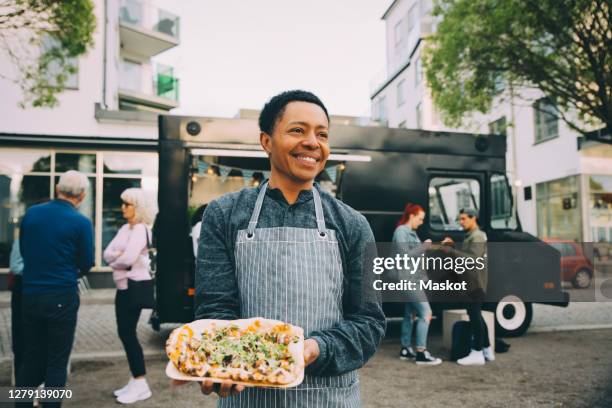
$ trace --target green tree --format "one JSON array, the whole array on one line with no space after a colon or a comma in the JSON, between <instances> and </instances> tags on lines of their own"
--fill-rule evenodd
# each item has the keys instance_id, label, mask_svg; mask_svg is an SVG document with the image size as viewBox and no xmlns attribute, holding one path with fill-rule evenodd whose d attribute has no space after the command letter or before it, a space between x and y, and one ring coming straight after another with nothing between
<instances>
[{"instance_id":1,"label":"green tree","mask_svg":"<svg viewBox=\"0 0 612 408\"><path fill-rule=\"evenodd\" d=\"M495 100L508 95L508 90L537 88L555 103L558 116L580 133L587 133L590 127L612 126L612 0L437 0L433 12L439 20L436 33L427 38L423 60L426 74L434 102L442 114L445 124L458 127L471 112L488 112Z\"/></svg>"},{"instance_id":2,"label":"green tree","mask_svg":"<svg viewBox=\"0 0 612 408\"><path fill-rule=\"evenodd\" d=\"M24 95L20 105L24 107L29 104L36 107L54 107L58 102L56 95L64 90L67 79L78 70L75 63L77 57L84 54L93 44L93 35L96 25L93 1L87 0L0 0L0 53L4 53L11 61L11 72L0 72L2 78L10 80L19 85Z\"/></svg>"}]
</instances>

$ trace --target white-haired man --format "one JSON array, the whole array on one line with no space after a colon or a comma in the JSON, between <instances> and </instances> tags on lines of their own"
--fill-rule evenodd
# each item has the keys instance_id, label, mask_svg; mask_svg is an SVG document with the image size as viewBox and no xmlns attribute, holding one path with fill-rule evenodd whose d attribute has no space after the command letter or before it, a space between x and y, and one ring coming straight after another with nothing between
<instances>
[{"instance_id":1,"label":"white-haired man","mask_svg":"<svg viewBox=\"0 0 612 408\"><path fill-rule=\"evenodd\" d=\"M76 210L86 195L89 184L87 177L78 171L68 171L61 176L56 188L56 199L49 202L31 207L26 213L21 223L20 236L20 247L24 263L22 283L23 287L23 325L25 344L25 356L18 374L17 385L23 387L34 387L44 382L46 387L65 387L68 362L73 343L79 304L77 285L79 271L85 274L93 265L94 258L93 227L91 221Z\"/></svg>"}]
</instances>

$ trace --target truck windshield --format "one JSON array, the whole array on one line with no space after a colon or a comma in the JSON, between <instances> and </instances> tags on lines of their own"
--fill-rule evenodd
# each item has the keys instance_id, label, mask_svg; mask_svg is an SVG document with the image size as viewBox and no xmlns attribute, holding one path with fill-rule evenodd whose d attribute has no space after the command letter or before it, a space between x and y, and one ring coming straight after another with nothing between
<instances>
[{"instance_id":1,"label":"truck windshield","mask_svg":"<svg viewBox=\"0 0 612 408\"><path fill-rule=\"evenodd\" d=\"M491 217L491 227L495 229L511 229L513 230L517 228L517 223L516 212L514 206L514 201L512 198L512 193L507 179L505 175L500 173L493 173L490 178L490 183L491 193L490 197Z\"/></svg>"}]
</instances>

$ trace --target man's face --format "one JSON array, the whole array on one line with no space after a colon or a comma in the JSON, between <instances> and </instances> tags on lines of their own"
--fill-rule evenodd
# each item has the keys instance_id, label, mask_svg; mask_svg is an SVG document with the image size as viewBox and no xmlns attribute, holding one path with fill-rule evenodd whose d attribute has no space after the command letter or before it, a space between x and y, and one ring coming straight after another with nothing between
<instances>
[{"instance_id":1,"label":"man's face","mask_svg":"<svg viewBox=\"0 0 612 408\"><path fill-rule=\"evenodd\" d=\"M261 143L263 147L269 154L271 165L278 175L294 183L301 184L312 181L322 171L329 156L328 132L329 122L323 110L316 104L298 101L294 101L286 105L284 112L275 125L273 135L261 134Z\"/></svg>"},{"instance_id":2,"label":"man's face","mask_svg":"<svg viewBox=\"0 0 612 408\"><path fill-rule=\"evenodd\" d=\"M476 217L470 217L466 214L460 214L459 221L459 222L461 226L465 231L469 231L473 229L475 227L476 223Z\"/></svg>"}]
</instances>

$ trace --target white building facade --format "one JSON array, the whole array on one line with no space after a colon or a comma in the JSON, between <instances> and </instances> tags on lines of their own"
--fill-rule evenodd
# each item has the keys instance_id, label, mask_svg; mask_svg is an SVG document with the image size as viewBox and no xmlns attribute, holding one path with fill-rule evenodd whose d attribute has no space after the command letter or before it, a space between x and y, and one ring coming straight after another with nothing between
<instances>
[{"instance_id":1,"label":"white building facade","mask_svg":"<svg viewBox=\"0 0 612 408\"><path fill-rule=\"evenodd\" d=\"M423 74L420 56L424 37L435 31L436 22L431 16L432 0L393 0L382 18L386 25L387 64L384 74L377 77L371 84L372 115L374 119L390 127L401 127L440 131L467 131L477 133L499 133L507 135L507 163L508 177L515 188L517 207L523 230L542 238L554 238L587 242L612 242L612 144L579 141L579 135L551 113L548 100L537 91L522 91L513 101L497 102L490 113L473 115L464 127L455 129L444 126L435 108Z\"/></svg>"},{"instance_id":2,"label":"white building facade","mask_svg":"<svg viewBox=\"0 0 612 408\"><path fill-rule=\"evenodd\" d=\"M90 178L90 189L80 211L91 219L95 228L96 254L94 272L109 272L100 255L122 222L119 196L125 188L141 186L154 201L157 197L157 116L179 106L179 83L171 66L159 63L159 54L180 45L180 17L151 3L134 0L95 0L96 27L93 47L76 61L77 73L68 79L68 88L58 96L59 105L53 108L20 108L19 103L24 99L20 88L10 81L0 79L0 216L0 274L8 272L10 250L13 242L17 239L19 223L28 206L54 197L54 184L63 172L74 169L84 172ZM15 68L8 58L0 57L0 73L10 77Z\"/></svg>"}]
</instances>

